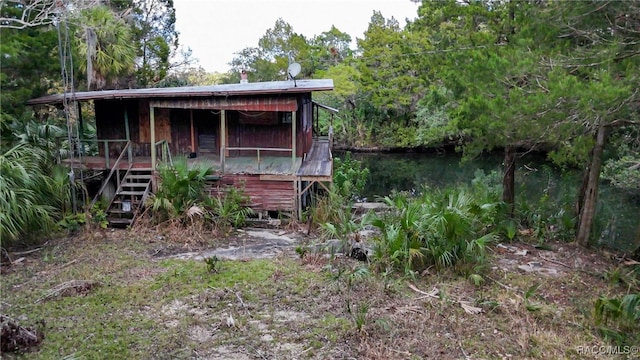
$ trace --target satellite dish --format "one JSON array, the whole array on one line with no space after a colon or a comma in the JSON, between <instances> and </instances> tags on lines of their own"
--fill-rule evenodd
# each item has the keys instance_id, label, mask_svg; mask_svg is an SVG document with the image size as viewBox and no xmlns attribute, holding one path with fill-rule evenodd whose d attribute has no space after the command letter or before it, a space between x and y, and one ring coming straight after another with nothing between
<instances>
[{"instance_id":1,"label":"satellite dish","mask_svg":"<svg viewBox=\"0 0 640 360\"><path fill-rule=\"evenodd\" d=\"M299 63L298 63L295 62L290 64L287 71L290 78L295 80L295 78L301 71L301 67Z\"/></svg>"}]
</instances>

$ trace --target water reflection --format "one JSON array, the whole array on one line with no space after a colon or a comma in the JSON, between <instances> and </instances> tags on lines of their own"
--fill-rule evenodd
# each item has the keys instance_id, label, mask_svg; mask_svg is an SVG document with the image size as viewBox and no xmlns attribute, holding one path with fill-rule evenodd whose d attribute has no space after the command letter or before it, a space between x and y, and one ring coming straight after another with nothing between
<instances>
[{"instance_id":1,"label":"water reflection","mask_svg":"<svg viewBox=\"0 0 640 360\"><path fill-rule=\"evenodd\" d=\"M353 153L352 157L361 161L370 171L366 188L361 196L370 200L387 195L393 190L418 191L423 186L434 188L441 188L458 184L470 184L479 169L487 173L494 171L501 173L502 155L488 155L469 161L461 162L461 157L455 153L442 155L417 153ZM629 251L637 246L632 243L640 218L640 197L619 190L603 183L600 188L599 201L594 229L599 244L623 251ZM579 172L562 173L538 156L530 156L518 160L516 171L516 201L525 199L534 204L539 202L541 197L545 196L559 204L575 205L580 179ZM343 155L338 152L337 157Z\"/></svg>"}]
</instances>

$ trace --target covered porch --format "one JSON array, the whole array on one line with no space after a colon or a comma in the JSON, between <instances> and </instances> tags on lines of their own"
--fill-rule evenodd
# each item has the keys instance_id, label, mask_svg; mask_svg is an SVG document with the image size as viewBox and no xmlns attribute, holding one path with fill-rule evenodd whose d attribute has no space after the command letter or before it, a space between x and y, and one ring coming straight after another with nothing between
<instances>
[{"instance_id":1,"label":"covered porch","mask_svg":"<svg viewBox=\"0 0 640 360\"><path fill-rule=\"evenodd\" d=\"M318 178L324 181L331 181L332 171L332 156L329 139L327 137L313 139L310 151L302 157L280 156L272 155L278 152L291 152L291 149L266 148L223 148L222 155L211 153L202 153L195 157L183 156L190 166L202 165L211 167L215 175L237 174L276 175L289 176L293 178L300 177L305 181ZM149 156L133 156L129 150L131 145L126 142L118 157L102 156L76 156L72 158L63 159L62 162L76 169L95 170L109 170L114 169L125 170L130 168L137 169L155 169L153 158ZM166 163L172 163L175 158L166 148L162 148L162 144L158 144L160 148L157 152L156 165Z\"/></svg>"}]
</instances>

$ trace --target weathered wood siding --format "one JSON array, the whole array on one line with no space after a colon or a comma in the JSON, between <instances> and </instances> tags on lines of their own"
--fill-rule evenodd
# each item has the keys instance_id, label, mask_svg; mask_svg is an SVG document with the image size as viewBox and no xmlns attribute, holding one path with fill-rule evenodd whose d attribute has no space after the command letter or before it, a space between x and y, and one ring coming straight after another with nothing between
<instances>
[{"instance_id":1,"label":"weathered wood siding","mask_svg":"<svg viewBox=\"0 0 640 360\"><path fill-rule=\"evenodd\" d=\"M101 140L119 140L126 139L125 122L124 114L127 110L131 128L131 120L137 118L138 114L135 101L111 100L104 100L102 101L95 101L94 105L95 109L97 138ZM109 158L117 157L125 146L125 142L109 142ZM99 156L105 156L103 142L98 144Z\"/></svg>"},{"instance_id":2,"label":"weathered wood siding","mask_svg":"<svg viewBox=\"0 0 640 360\"><path fill-rule=\"evenodd\" d=\"M149 131L150 118L149 111L149 100L143 99L138 101L138 114L137 132L137 136L131 138L135 140L134 148L134 153L138 156L143 156L147 157L151 155L150 144L150 138L146 135ZM147 139L148 141L143 141L143 139ZM146 131L142 129L146 127Z\"/></svg>"},{"instance_id":3,"label":"weathered wood siding","mask_svg":"<svg viewBox=\"0 0 640 360\"><path fill-rule=\"evenodd\" d=\"M191 123L190 112L189 110L175 109L171 109L170 115L171 131L171 138L172 140L170 146L172 155L185 155L191 153Z\"/></svg>"},{"instance_id":4,"label":"weathered wood siding","mask_svg":"<svg viewBox=\"0 0 640 360\"><path fill-rule=\"evenodd\" d=\"M260 175L225 175L221 180L209 185L207 190L211 196L220 196L226 186L232 186L243 189L245 194L249 196L252 209L257 212L266 211L284 211L291 212L295 210L295 193L293 181L282 181L260 180Z\"/></svg>"},{"instance_id":5,"label":"weathered wood siding","mask_svg":"<svg viewBox=\"0 0 640 360\"><path fill-rule=\"evenodd\" d=\"M227 140L228 147L262 147L283 148L290 149L292 142L292 133L291 124L282 123L278 117L278 113L275 112L271 113L266 112L260 117L253 118L251 121L247 121L244 114L236 111L227 111ZM256 151L230 151L229 156L256 156ZM260 155L269 156L291 156L291 153L281 152L273 152L263 151ZM260 120L264 124L257 124Z\"/></svg>"},{"instance_id":6,"label":"weathered wood siding","mask_svg":"<svg viewBox=\"0 0 640 360\"><path fill-rule=\"evenodd\" d=\"M164 108L154 108L155 134L155 142L158 142L162 140L167 140L170 144L172 141L172 135L171 118L170 116L171 110ZM147 107L145 116L141 118L139 125L140 136L138 141L141 143L150 143L151 141L150 120L148 107Z\"/></svg>"},{"instance_id":7,"label":"weathered wood siding","mask_svg":"<svg viewBox=\"0 0 640 360\"><path fill-rule=\"evenodd\" d=\"M195 137L195 145L197 150L193 150L198 153L213 153L217 155L220 153L220 111L202 110L193 110Z\"/></svg>"},{"instance_id":8,"label":"weathered wood siding","mask_svg":"<svg viewBox=\"0 0 640 360\"><path fill-rule=\"evenodd\" d=\"M171 109L155 107L156 141L168 140L173 155L181 155L199 151L219 154L220 144L220 112L208 110ZM129 126L133 156L150 156L151 150L150 118L149 109L150 101L146 99L134 99L130 100L95 100L95 108L98 139L126 139L124 116L125 109L128 113ZM288 112L268 111L257 111L251 112L227 110L227 139L226 143L228 147L254 147L291 148L291 124L283 121L283 114ZM296 156L301 157L310 150L312 142L312 106L310 94L306 94L298 98L298 109L296 113ZM119 155L124 143L109 143L110 157ZM228 154L232 156L256 156L256 151L235 151ZM273 152L263 151L260 155L269 156L292 156L286 152ZM194 127L192 134L190 111L193 111ZM104 156L104 147L100 144L100 155Z\"/></svg>"},{"instance_id":9,"label":"weathered wood siding","mask_svg":"<svg viewBox=\"0 0 640 360\"><path fill-rule=\"evenodd\" d=\"M308 153L312 147L313 135L313 107L311 98L310 94L305 96L300 99L299 111L301 119L301 125L298 129L298 139L297 146L303 151L298 151L298 156L303 156L304 153Z\"/></svg>"}]
</instances>

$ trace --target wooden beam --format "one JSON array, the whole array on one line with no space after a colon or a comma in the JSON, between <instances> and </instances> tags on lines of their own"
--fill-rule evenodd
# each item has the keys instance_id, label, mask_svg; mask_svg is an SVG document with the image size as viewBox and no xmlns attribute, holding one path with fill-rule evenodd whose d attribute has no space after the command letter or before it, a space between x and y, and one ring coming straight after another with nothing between
<instances>
[{"instance_id":1,"label":"wooden beam","mask_svg":"<svg viewBox=\"0 0 640 360\"><path fill-rule=\"evenodd\" d=\"M294 181L298 178L296 176L288 175L267 174L263 174L261 175L260 176L260 180L273 181Z\"/></svg>"},{"instance_id":2,"label":"wooden beam","mask_svg":"<svg viewBox=\"0 0 640 360\"><path fill-rule=\"evenodd\" d=\"M295 208L296 214L295 212L295 217L297 220L301 220L302 208L302 193L297 192L301 189L302 182L298 180L297 180L293 183L295 183L295 193L296 204Z\"/></svg>"},{"instance_id":3,"label":"wooden beam","mask_svg":"<svg viewBox=\"0 0 640 360\"><path fill-rule=\"evenodd\" d=\"M301 179L299 180L306 181L315 181L328 182L332 182L333 180L331 176L303 176L299 178Z\"/></svg>"},{"instance_id":4,"label":"wooden beam","mask_svg":"<svg viewBox=\"0 0 640 360\"><path fill-rule=\"evenodd\" d=\"M197 152L195 146L195 131L194 126L193 111L191 108L190 113L190 120L191 140L191 152L193 153Z\"/></svg>"},{"instance_id":5,"label":"wooden beam","mask_svg":"<svg viewBox=\"0 0 640 360\"><path fill-rule=\"evenodd\" d=\"M328 192L330 192L329 188L322 182L320 181L316 182L321 186Z\"/></svg>"},{"instance_id":6,"label":"wooden beam","mask_svg":"<svg viewBox=\"0 0 640 360\"><path fill-rule=\"evenodd\" d=\"M308 185L302 190L301 189L300 196L301 196L309 190L316 182L315 179L314 181L310 181Z\"/></svg>"},{"instance_id":7,"label":"wooden beam","mask_svg":"<svg viewBox=\"0 0 640 360\"><path fill-rule=\"evenodd\" d=\"M129 141L131 140L130 135L130 127L128 115L128 110L125 106L124 114L125 128L125 132L126 140ZM132 151L132 146L129 146L127 150L128 154L128 162L131 166L133 160Z\"/></svg>"},{"instance_id":8,"label":"wooden beam","mask_svg":"<svg viewBox=\"0 0 640 360\"><path fill-rule=\"evenodd\" d=\"M225 168L226 144L226 110L220 110L220 156L221 168L222 174L224 174Z\"/></svg>"},{"instance_id":9,"label":"wooden beam","mask_svg":"<svg viewBox=\"0 0 640 360\"><path fill-rule=\"evenodd\" d=\"M149 114L150 118L150 126L151 158L151 165L153 170L157 169L156 168L156 159L157 161L156 147L155 120L154 107L150 105L150 110Z\"/></svg>"},{"instance_id":10,"label":"wooden beam","mask_svg":"<svg viewBox=\"0 0 640 360\"><path fill-rule=\"evenodd\" d=\"M296 124L297 122L296 111L293 111L292 114L292 163L291 168L292 174L296 174L297 170L295 166L296 162L296 145L297 141L296 132Z\"/></svg>"},{"instance_id":11,"label":"wooden beam","mask_svg":"<svg viewBox=\"0 0 640 360\"><path fill-rule=\"evenodd\" d=\"M316 183L320 185L322 187L328 192L330 191L328 187L325 185L323 181L318 178L316 178L312 180L308 180L311 182L301 191L300 195L304 194L307 190L309 190L314 183Z\"/></svg>"}]
</instances>

